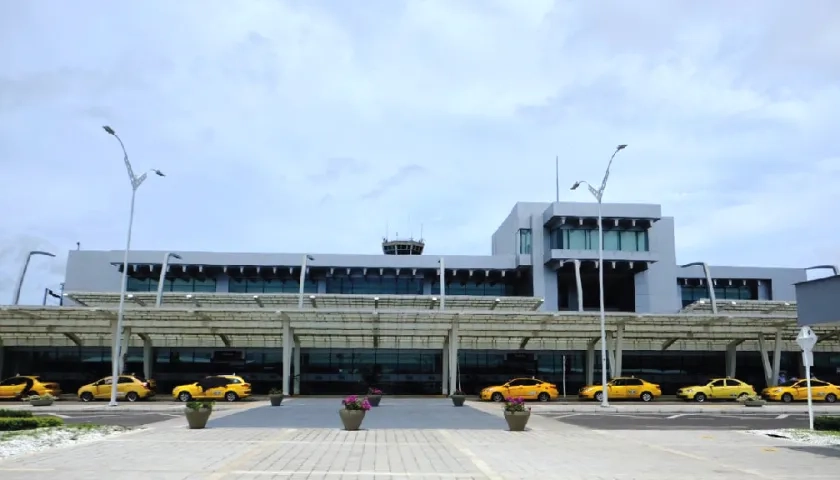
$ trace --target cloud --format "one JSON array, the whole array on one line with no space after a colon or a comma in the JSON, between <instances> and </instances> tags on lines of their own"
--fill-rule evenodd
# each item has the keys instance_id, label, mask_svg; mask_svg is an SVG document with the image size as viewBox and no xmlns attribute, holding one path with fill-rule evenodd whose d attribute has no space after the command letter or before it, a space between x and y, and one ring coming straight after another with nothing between
<instances>
[{"instance_id":1,"label":"cloud","mask_svg":"<svg viewBox=\"0 0 840 480\"><path fill-rule=\"evenodd\" d=\"M137 248L166 250L377 252L385 221L410 217L423 224L428 253L489 254L489 237L516 201L551 201L554 197L554 156L560 155L562 181L598 180L616 143L629 143L614 164L606 201L662 203L665 214L676 216L679 257L719 264L799 265L840 262L834 240L840 232L826 215L840 200L835 127L840 119L840 4L825 0L796 5L780 0L731 2L490 0L371 0L363 11L338 2L153 0L122 4L93 0L69 3L36 1L4 3L0 11L0 163L0 204L8 214L0 224L0 237L16 249L3 257L2 296L9 296L22 251L41 241L62 252L82 241L83 248L120 249L124 242L130 193L118 145L100 129L105 122L120 131L136 171L160 167L168 177L150 179L138 192L133 244ZM61 280L34 265L23 299L40 302L39 286ZM584 193L562 191L563 200L590 201Z\"/></svg>"}]
</instances>

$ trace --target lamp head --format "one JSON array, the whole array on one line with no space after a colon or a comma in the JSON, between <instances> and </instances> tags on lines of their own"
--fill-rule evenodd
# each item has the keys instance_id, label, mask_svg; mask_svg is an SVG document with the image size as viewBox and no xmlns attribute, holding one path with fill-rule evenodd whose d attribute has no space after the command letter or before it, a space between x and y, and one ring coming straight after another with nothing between
<instances>
[{"instance_id":1,"label":"lamp head","mask_svg":"<svg viewBox=\"0 0 840 480\"><path fill-rule=\"evenodd\" d=\"M616 150L618 151L626 148L627 146L627 144L621 144L617 146Z\"/></svg>"},{"instance_id":2,"label":"lamp head","mask_svg":"<svg viewBox=\"0 0 840 480\"><path fill-rule=\"evenodd\" d=\"M800 331L796 338L797 343L803 351L811 351L816 344L818 339L816 335L811 328L807 326L803 326Z\"/></svg>"},{"instance_id":3,"label":"lamp head","mask_svg":"<svg viewBox=\"0 0 840 480\"><path fill-rule=\"evenodd\" d=\"M312 261L316 260L315 259L314 257L310 255L306 255L307 260Z\"/></svg>"},{"instance_id":4,"label":"lamp head","mask_svg":"<svg viewBox=\"0 0 840 480\"><path fill-rule=\"evenodd\" d=\"M152 169L153 172L157 175L161 177L165 177L165 174L161 172L162 171L156 169Z\"/></svg>"},{"instance_id":5,"label":"lamp head","mask_svg":"<svg viewBox=\"0 0 840 480\"><path fill-rule=\"evenodd\" d=\"M571 186L570 190L575 190L581 185L581 181L577 181Z\"/></svg>"},{"instance_id":6,"label":"lamp head","mask_svg":"<svg viewBox=\"0 0 840 480\"><path fill-rule=\"evenodd\" d=\"M170 253L170 255L172 258L179 259L179 260L183 258L178 254L176 253Z\"/></svg>"},{"instance_id":7,"label":"lamp head","mask_svg":"<svg viewBox=\"0 0 840 480\"><path fill-rule=\"evenodd\" d=\"M115 131L109 126L106 125L102 127L107 133L111 135L115 135Z\"/></svg>"}]
</instances>

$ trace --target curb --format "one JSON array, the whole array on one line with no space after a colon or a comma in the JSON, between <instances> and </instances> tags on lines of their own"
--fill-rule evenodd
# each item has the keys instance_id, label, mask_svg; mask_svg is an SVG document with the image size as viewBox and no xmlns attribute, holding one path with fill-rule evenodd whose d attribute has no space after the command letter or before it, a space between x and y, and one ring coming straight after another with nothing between
<instances>
[{"instance_id":1,"label":"curb","mask_svg":"<svg viewBox=\"0 0 840 480\"><path fill-rule=\"evenodd\" d=\"M764 414L808 414L808 409L771 408L761 407L741 407L721 409L709 408L660 409L655 408L574 408L535 410L532 412L540 415L545 414L549 415L554 414L575 413L604 414L619 414L623 413L632 414L688 414L721 415ZM814 410L814 414L820 415L829 414L835 414L840 415L840 408L820 408Z\"/></svg>"}]
</instances>

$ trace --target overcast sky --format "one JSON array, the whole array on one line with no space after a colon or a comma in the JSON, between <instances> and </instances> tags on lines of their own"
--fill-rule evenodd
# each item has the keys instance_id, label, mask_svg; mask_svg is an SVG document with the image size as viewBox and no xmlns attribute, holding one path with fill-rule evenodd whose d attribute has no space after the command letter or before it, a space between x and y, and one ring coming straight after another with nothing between
<instances>
[{"instance_id":1,"label":"overcast sky","mask_svg":"<svg viewBox=\"0 0 840 480\"><path fill-rule=\"evenodd\" d=\"M24 292L24 303L39 303L44 286L59 288L68 249L124 249L130 190L118 143L100 128L108 123L123 136L136 172L159 167L168 177L152 177L138 192L133 246L141 249L272 252L377 253L388 222L391 234L419 236L421 223L429 254L490 254L490 236L517 201L551 201L554 197L554 157L561 157L561 200L590 201L588 193L565 188L579 178L598 182L615 144L630 144L615 162L605 202L661 203L665 215L676 217L679 262L704 260L713 264L793 266L840 262L836 216L840 202L840 158L837 139L840 114L840 2L828 0L656 1L443 0L155 1L0 1L0 205L0 303L7 303L25 252L41 248L61 254L56 260L34 259Z\"/></svg>"}]
</instances>

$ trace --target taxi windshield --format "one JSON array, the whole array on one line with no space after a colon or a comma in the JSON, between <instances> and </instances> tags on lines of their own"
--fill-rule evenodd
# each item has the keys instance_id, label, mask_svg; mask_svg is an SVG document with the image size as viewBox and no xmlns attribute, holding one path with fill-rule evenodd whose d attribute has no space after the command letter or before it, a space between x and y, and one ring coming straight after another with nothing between
<instances>
[{"instance_id":1,"label":"taxi windshield","mask_svg":"<svg viewBox=\"0 0 840 480\"><path fill-rule=\"evenodd\" d=\"M789 387L799 382L799 380L790 380L781 383L777 386L782 387Z\"/></svg>"}]
</instances>

